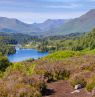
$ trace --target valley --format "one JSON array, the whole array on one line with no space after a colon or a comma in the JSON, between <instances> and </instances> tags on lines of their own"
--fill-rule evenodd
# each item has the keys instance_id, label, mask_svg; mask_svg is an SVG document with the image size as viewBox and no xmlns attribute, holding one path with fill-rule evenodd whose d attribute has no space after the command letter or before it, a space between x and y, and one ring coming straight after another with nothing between
<instances>
[{"instance_id":1,"label":"valley","mask_svg":"<svg viewBox=\"0 0 95 97\"><path fill-rule=\"evenodd\" d=\"M95 97L95 9L91 9L84 14L78 17L71 19L48 19L45 21L41 23L32 23L30 24L22 22L19 20L14 18L0 17L0 97ZM54 8L56 6L50 6Z\"/></svg>"}]
</instances>

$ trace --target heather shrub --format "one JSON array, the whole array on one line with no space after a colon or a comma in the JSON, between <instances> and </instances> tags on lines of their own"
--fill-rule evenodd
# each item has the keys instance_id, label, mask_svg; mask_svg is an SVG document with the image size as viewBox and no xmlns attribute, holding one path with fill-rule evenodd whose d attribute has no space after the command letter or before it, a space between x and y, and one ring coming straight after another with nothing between
<instances>
[{"instance_id":1,"label":"heather shrub","mask_svg":"<svg viewBox=\"0 0 95 97\"><path fill-rule=\"evenodd\" d=\"M0 97L8 97L8 89L6 88L6 84L4 83L0 80Z\"/></svg>"},{"instance_id":2,"label":"heather shrub","mask_svg":"<svg viewBox=\"0 0 95 97\"><path fill-rule=\"evenodd\" d=\"M70 72L66 70L61 68L58 68L54 69L56 68L51 68L51 69L46 71L44 75L48 80L48 82L56 81L57 80L61 80L68 79L70 74Z\"/></svg>"},{"instance_id":3,"label":"heather shrub","mask_svg":"<svg viewBox=\"0 0 95 97\"><path fill-rule=\"evenodd\" d=\"M17 84L13 87L12 92L11 90L9 95L12 95L14 97L41 97L41 95L39 91L34 87L26 84L21 83L19 84L20 83Z\"/></svg>"},{"instance_id":4,"label":"heather shrub","mask_svg":"<svg viewBox=\"0 0 95 97\"><path fill-rule=\"evenodd\" d=\"M44 77L39 75L36 75L34 72L35 66L37 65L33 64L29 66L28 66L25 64L16 63L8 67L4 74L4 75L2 79L3 80L0 84L0 94L1 92L0 96L1 95L0 97L42 97L40 96L44 93L43 92L46 88L46 84L44 80Z\"/></svg>"},{"instance_id":5,"label":"heather shrub","mask_svg":"<svg viewBox=\"0 0 95 97\"><path fill-rule=\"evenodd\" d=\"M17 71L21 71L19 72L26 74L27 75L31 75L35 72L34 71L36 65L34 64L29 65L31 66L27 66L24 64L18 63L14 63L14 64L7 68L6 73L5 71L5 76L7 76L7 75L12 73L10 72Z\"/></svg>"},{"instance_id":6,"label":"heather shrub","mask_svg":"<svg viewBox=\"0 0 95 97\"><path fill-rule=\"evenodd\" d=\"M43 91L46 90L47 87L44 77L45 76L33 75L31 81L32 82L31 85L33 86L39 91L43 94Z\"/></svg>"},{"instance_id":7,"label":"heather shrub","mask_svg":"<svg viewBox=\"0 0 95 97\"><path fill-rule=\"evenodd\" d=\"M93 79L87 84L86 89L91 92L95 87L95 78L91 78Z\"/></svg>"},{"instance_id":8,"label":"heather shrub","mask_svg":"<svg viewBox=\"0 0 95 97\"><path fill-rule=\"evenodd\" d=\"M83 87L85 87L87 83L85 82L87 81L83 80L85 79L80 76L74 76L76 77L72 77L70 80L72 86L74 87L74 86L79 84Z\"/></svg>"},{"instance_id":9,"label":"heather shrub","mask_svg":"<svg viewBox=\"0 0 95 97\"><path fill-rule=\"evenodd\" d=\"M95 81L92 82L88 84L87 83L86 89L91 92L94 87L95 89Z\"/></svg>"},{"instance_id":10,"label":"heather shrub","mask_svg":"<svg viewBox=\"0 0 95 97\"><path fill-rule=\"evenodd\" d=\"M34 87L31 86L24 83L18 83L12 84L12 87L8 87L10 86L10 83L6 82L7 83L3 82L2 85L0 82L0 97L41 97L41 93Z\"/></svg>"},{"instance_id":11,"label":"heather shrub","mask_svg":"<svg viewBox=\"0 0 95 97\"><path fill-rule=\"evenodd\" d=\"M46 84L44 80L44 77L43 76L35 75L30 76L26 74L16 70L17 71L12 71L11 73L6 76L4 76L2 82L0 84L0 89L1 87L0 92L4 91L3 92L3 94L1 95L8 95L4 97L8 97L42 97L40 96L44 93L43 92L46 88ZM0 96L1 97L2 97L4 96Z\"/></svg>"}]
</instances>

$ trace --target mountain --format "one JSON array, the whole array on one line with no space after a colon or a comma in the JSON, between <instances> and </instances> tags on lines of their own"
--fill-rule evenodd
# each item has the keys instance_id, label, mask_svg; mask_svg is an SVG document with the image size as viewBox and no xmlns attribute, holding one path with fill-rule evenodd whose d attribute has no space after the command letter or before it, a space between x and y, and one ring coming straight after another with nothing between
<instances>
[{"instance_id":1,"label":"mountain","mask_svg":"<svg viewBox=\"0 0 95 97\"><path fill-rule=\"evenodd\" d=\"M65 19L61 20L63 19L51 20L49 19L42 23L27 24L20 21L16 19L14 19L10 18L12 19L4 17L0 17L0 32L11 32L20 33L34 35L38 35L43 34L47 31L53 29L62 25L69 20L63 20Z\"/></svg>"},{"instance_id":2,"label":"mountain","mask_svg":"<svg viewBox=\"0 0 95 97\"><path fill-rule=\"evenodd\" d=\"M81 16L78 18L73 19L63 25L57 29L56 28L56 32L60 33L61 34L67 34L79 32L79 33L84 32L88 32L92 30L94 27L95 29L95 9L93 9L91 10L85 14Z\"/></svg>"},{"instance_id":3,"label":"mountain","mask_svg":"<svg viewBox=\"0 0 95 97\"><path fill-rule=\"evenodd\" d=\"M28 24L22 22L16 19L14 19L10 18L12 19L4 17L0 17L0 32L11 32L24 33L28 33L28 30L30 32L39 30L39 29Z\"/></svg>"},{"instance_id":4,"label":"mountain","mask_svg":"<svg viewBox=\"0 0 95 97\"><path fill-rule=\"evenodd\" d=\"M64 35L72 33L77 33L88 32L92 30L94 27L95 29L95 9L93 9L91 10L85 14L77 18L73 19L66 20L64 19L49 19L42 23L38 23L28 24L22 22L16 19L11 19L3 17L0 17L0 32L9 32L20 33L27 34L35 36L48 36L46 35L50 36L59 35Z\"/></svg>"},{"instance_id":5,"label":"mountain","mask_svg":"<svg viewBox=\"0 0 95 97\"><path fill-rule=\"evenodd\" d=\"M34 24L36 27L40 28L42 32L46 31L59 27L65 23L69 21L69 20L62 19L58 19L52 20L53 19L49 19L45 21L45 22L37 24ZM33 26L33 24L31 25Z\"/></svg>"}]
</instances>

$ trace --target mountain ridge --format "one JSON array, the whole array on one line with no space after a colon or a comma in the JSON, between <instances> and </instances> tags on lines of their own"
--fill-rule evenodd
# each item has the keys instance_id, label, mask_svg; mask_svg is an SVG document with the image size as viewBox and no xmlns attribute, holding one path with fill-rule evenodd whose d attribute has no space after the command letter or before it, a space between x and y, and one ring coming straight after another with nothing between
<instances>
[{"instance_id":1,"label":"mountain ridge","mask_svg":"<svg viewBox=\"0 0 95 97\"><path fill-rule=\"evenodd\" d=\"M42 23L38 23L28 24L25 23L20 21L20 20L13 18L0 17L0 32L13 32L27 34L32 34L30 35L34 34L34 35L38 34L38 35L43 32L45 32L46 28L47 30L52 29L49 27L54 26L55 29L56 27L61 25L64 24L64 20L65 22L67 21L63 19L59 19L53 20L49 19Z\"/></svg>"},{"instance_id":2,"label":"mountain ridge","mask_svg":"<svg viewBox=\"0 0 95 97\"><path fill-rule=\"evenodd\" d=\"M85 14L77 18L71 20L67 23L66 23L57 29L57 32L65 34L75 33L78 32L76 33L88 32L92 30L94 27L95 29L95 9L93 9L89 11Z\"/></svg>"},{"instance_id":3,"label":"mountain ridge","mask_svg":"<svg viewBox=\"0 0 95 97\"><path fill-rule=\"evenodd\" d=\"M64 35L72 33L82 33L91 31L95 26L95 9L93 9L89 11L83 15L77 18L71 19L49 19L43 22L44 23L39 23L27 24L17 19L13 18L0 17L0 32L7 32L20 33L32 35L37 35L37 36L41 35L45 36L49 35L47 36L58 35Z\"/></svg>"}]
</instances>

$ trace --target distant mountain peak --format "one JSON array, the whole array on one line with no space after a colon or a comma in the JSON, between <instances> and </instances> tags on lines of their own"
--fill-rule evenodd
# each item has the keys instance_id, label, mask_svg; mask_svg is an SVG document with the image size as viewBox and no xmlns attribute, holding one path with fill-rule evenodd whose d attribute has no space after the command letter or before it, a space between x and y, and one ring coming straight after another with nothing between
<instances>
[{"instance_id":1,"label":"distant mountain peak","mask_svg":"<svg viewBox=\"0 0 95 97\"><path fill-rule=\"evenodd\" d=\"M65 34L75 33L80 32L78 33L88 32L92 30L94 27L95 29L95 9L92 9L83 15L77 18L73 19L70 21L64 24L64 25L57 29L57 31L59 31L62 35L62 33Z\"/></svg>"},{"instance_id":2,"label":"distant mountain peak","mask_svg":"<svg viewBox=\"0 0 95 97\"><path fill-rule=\"evenodd\" d=\"M95 15L95 9L92 9L85 14L94 15Z\"/></svg>"},{"instance_id":3,"label":"distant mountain peak","mask_svg":"<svg viewBox=\"0 0 95 97\"><path fill-rule=\"evenodd\" d=\"M92 12L90 13L95 12L95 9L92 9L87 12Z\"/></svg>"},{"instance_id":4,"label":"distant mountain peak","mask_svg":"<svg viewBox=\"0 0 95 97\"><path fill-rule=\"evenodd\" d=\"M23 22L22 22L17 19L12 18L0 17L0 32L7 32L5 31L12 32L21 33L25 34L34 35L57 35L61 34L59 35L64 35L72 33L77 33L88 32L92 30L94 27L95 29L95 9L92 9L85 14L77 18L73 19L48 19L42 23L27 24Z\"/></svg>"},{"instance_id":5,"label":"distant mountain peak","mask_svg":"<svg viewBox=\"0 0 95 97\"><path fill-rule=\"evenodd\" d=\"M92 21L93 20L95 19L95 9L92 9L90 10L81 16L72 20L74 20L76 19L76 20L78 20L79 23L81 21L81 22L84 22L89 20L89 22L88 23L91 23L90 20ZM81 23L80 25L82 25ZM93 22L92 22L93 23Z\"/></svg>"}]
</instances>

